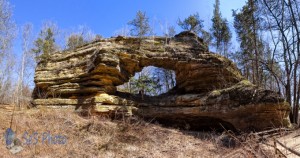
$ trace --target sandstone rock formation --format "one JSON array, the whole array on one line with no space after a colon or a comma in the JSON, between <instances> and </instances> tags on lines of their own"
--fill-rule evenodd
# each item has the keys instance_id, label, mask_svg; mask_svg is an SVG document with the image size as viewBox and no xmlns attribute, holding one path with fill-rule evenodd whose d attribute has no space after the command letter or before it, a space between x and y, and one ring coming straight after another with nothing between
<instances>
[{"instance_id":1,"label":"sandstone rock formation","mask_svg":"<svg viewBox=\"0 0 300 158\"><path fill-rule=\"evenodd\" d=\"M113 114L117 111L124 111L128 113L142 116L146 118L154 118L162 122L168 122L183 125L188 125L193 128L197 128L217 126L224 126L244 130L251 128L258 130L266 129L270 127L289 126L288 116L290 108L279 95L271 91L260 89L243 78L236 66L228 59L219 55L209 52L208 48L198 36L189 32L183 32L170 39L159 37L138 39L133 37L117 37L99 40L71 51L58 52L53 54L49 60L40 62L36 68L35 81L36 86L33 93L34 105L39 106L64 107L73 107L77 110L82 111L87 110L92 114L102 113ZM176 75L176 85L169 93L154 97L147 96L142 99L137 95L116 92L116 86L128 82L129 78L147 66L154 66L174 70Z\"/></svg>"}]
</instances>

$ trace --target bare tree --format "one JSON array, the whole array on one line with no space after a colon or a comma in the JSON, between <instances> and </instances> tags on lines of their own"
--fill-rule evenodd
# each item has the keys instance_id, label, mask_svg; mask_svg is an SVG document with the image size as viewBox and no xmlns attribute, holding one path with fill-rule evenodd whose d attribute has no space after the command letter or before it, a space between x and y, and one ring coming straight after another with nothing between
<instances>
[{"instance_id":1,"label":"bare tree","mask_svg":"<svg viewBox=\"0 0 300 158\"><path fill-rule=\"evenodd\" d=\"M175 36L176 32L175 27L173 25L169 25L168 22L162 23L163 22L159 22L161 31L162 31L164 36L166 39L165 43L168 44L168 39L169 39Z\"/></svg>"},{"instance_id":2,"label":"bare tree","mask_svg":"<svg viewBox=\"0 0 300 158\"><path fill-rule=\"evenodd\" d=\"M63 48L68 49L72 49L70 50L77 48L75 47L81 46L87 43L91 42L95 40L98 40L102 38L100 35L96 35L90 28L84 25L82 25L77 28L77 29L69 31L69 29L67 32L65 36L65 40L66 42Z\"/></svg>"},{"instance_id":3,"label":"bare tree","mask_svg":"<svg viewBox=\"0 0 300 158\"><path fill-rule=\"evenodd\" d=\"M300 96L300 78L299 74L300 50L300 38L299 21L300 17L299 6L299 2L290 0L260 0L261 6L262 8L259 10L265 11L264 17L266 22L264 26L269 32L272 38L273 44L273 52L277 52L275 59L280 62L283 68L283 77L279 78L276 76L282 85L286 99L291 105L293 109L290 114L290 118L292 123L297 123L298 121L299 102Z\"/></svg>"},{"instance_id":4,"label":"bare tree","mask_svg":"<svg viewBox=\"0 0 300 158\"><path fill-rule=\"evenodd\" d=\"M90 42L96 39L97 37L97 36L92 30L92 29L85 25L81 25L80 27L79 25L79 29L77 34L81 34L84 40L84 41L89 42Z\"/></svg>"},{"instance_id":5,"label":"bare tree","mask_svg":"<svg viewBox=\"0 0 300 158\"><path fill-rule=\"evenodd\" d=\"M12 18L12 9L8 1L6 0L0 0L0 102L3 103L9 103L11 102L12 90L13 83L12 82L12 74L15 62L14 61L14 55L12 52L12 40L14 39L16 30L14 29L16 28Z\"/></svg>"},{"instance_id":6,"label":"bare tree","mask_svg":"<svg viewBox=\"0 0 300 158\"><path fill-rule=\"evenodd\" d=\"M127 25L126 25L120 29L116 30L114 33L115 36L122 36L126 37L129 36L130 30L129 30Z\"/></svg>"},{"instance_id":7,"label":"bare tree","mask_svg":"<svg viewBox=\"0 0 300 158\"><path fill-rule=\"evenodd\" d=\"M24 81L25 69L28 69L28 62L30 62L30 57L32 60L32 55L30 55L30 44L31 40L30 38L32 30L32 24L28 23L29 24L25 24L22 28L22 54L21 63L19 71L19 76L17 84L17 94L16 92L17 97L16 101L19 108L22 108L22 105L24 105L26 98L24 95L23 90L25 83L24 85Z\"/></svg>"}]
</instances>

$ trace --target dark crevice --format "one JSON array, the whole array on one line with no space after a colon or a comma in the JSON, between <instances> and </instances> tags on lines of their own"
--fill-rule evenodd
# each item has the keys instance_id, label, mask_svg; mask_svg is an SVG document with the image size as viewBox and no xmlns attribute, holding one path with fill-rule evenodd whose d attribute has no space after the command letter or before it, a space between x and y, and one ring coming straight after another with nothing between
<instances>
[{"instance_id":1,"label":"dark crevice","mask_svg":"<svg viewBox=\"0 0 300 158\"><path fill-rule=\"evenodd\" d=\"M187 117L174 119L167 119L159 118L153 119L164 126L168 127L177 128L184 130L195 131L211 131L222 132L225 130L230 130L236 132L238 132L237 131L233 125L228 122L222 120L217 118L209 117L189 117L191 116Z\"/></svg>"}]
</instances>

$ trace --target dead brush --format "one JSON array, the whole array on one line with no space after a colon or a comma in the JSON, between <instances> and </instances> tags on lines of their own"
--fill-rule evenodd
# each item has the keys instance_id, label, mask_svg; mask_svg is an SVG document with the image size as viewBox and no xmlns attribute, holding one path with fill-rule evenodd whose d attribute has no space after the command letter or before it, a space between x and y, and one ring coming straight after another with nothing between
<instances>
[{"instance_id":1,"label":"dead brush","mask_svg":"<svg viewBox=\"0 0 300 158\"><path fill-rule=\"evenodd\" d=\"M191 131L184 131L172 128L167 128L155 123L151 120L146 121L142 118L131 116L126 116L112 119L104 116L95 116L83 117L69 109L53 109L34 109L19 111L16 112L13 124L18 130L18 134L21 138L24 131L31 133L35 131L39 133L49 131L54 134L59 134L67 136L67 143L64 145L42 144L24 146L24 150L16 155L12 155L4 148L0 147L1 153L7 157L75 157L149 157L149 153L153 153L152 157L199 157L199 153L204 157L216 157L226 155L235 151L239 152L243 151L249 154L248 150L257 151L257 139L247 135L238 135L230 131L225 131L221 134L216 131L203 132ZM10 120L10 113L1 113L0 120L7 120L6 123L0 124L0 133L4 131L9 124Z\"/></svg>"},{"instance_id":2,"label":"dead brush","mask_svg":"<svg viewBox=\"0 0 300 158\"><path fill-rule=\"evenodd\" d=\"M215 141L217 146L228 151L228 153L227 157L234 156L231 154L236 153L234 154L240 153L240 155L246 155L250 157L262 157L269 158L274 157L274 153L268 150L262 146L265 141L267 141L264 137L259 135L260 133L261 132L253 133L254 132L248 133L241 133L237 134L229 130L224 129L224 131L220 136L216 137ZM233 152L232 150L228 150L229 149L233 149Z\"/></svg>"}]
</instances>

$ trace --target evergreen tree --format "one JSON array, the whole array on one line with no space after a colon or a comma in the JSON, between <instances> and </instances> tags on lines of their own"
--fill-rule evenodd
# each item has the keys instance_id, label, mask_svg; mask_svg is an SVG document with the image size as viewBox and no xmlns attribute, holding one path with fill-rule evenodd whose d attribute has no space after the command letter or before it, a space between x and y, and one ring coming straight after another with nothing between
<instances>
[{"instance_id":1,"label":"evergreen tree","mask_svg":"<svg viewBox=\"0 0 300 158\"><path fill-rule=\"evenodd\" d=\"M133 27L131 30L131 35L140 37L140 38L146 35L150 32L151 29L149 23L149 19L146 14L145 12L139 11L138 11L136 15L135 19L132 20L127 23Z\"/></svg>"},{"instance_id":2,"label":"evergreen tree","mask_svg":"<svg viewBox=\"0 0 300 158\"><path fill-rule=\"evenodd\" d=\"M48 60L50 58L50 54L54 52L56 49L55 43L54 34L51 28L46 28L46 29L41 31L39 35L39 36L34 43L35 48L31 49L33 50L31 51L35 53L37 62L44 61Z\"/></svg>"},{"instance_id":3,"label":"evergreen tree","mask_svg":"<svg viewBox=\"0 0 300 158\"><path fill-rule=\"evenodd\" d=\"M152 93L155 93L156 83L153 78L152 79L149 75L141 74L140 75L138 78L133 78L131 83L133 88L133 91L136 93L141 93L145 95L147 94L150 95L156 95Z\"/></svg>"},{"instance_id":4,"label":"evergreen tree","mask_svg":"<svg viewBox=\"0 0 300 158\"><path fill-rule=\"evenodd\" d=\"M215 42L214 46L215 44L217 51L221 52L220 51L221 44L222 38L222 27L223 27L221 15L219 8L220 3L219 0L215 0L214 9L213 18L211 19L212 21L212 27L211 29L213 37L215 41Z\"/></svg>"},{"instance_id":5,"label":"evergreen tree","mask_svg":"<svg viewBox=\"0 0 300 158\"><path fill-rule=\"evenodd\" d=\"M178 21L178 25L184 30L193 32L198 34L202 32L201 31L203 27L203 20L201 20L198 13L191 15L187 18L182 21L179 19Z\"/></svg>"},{"instance_id":6,"label":"evergreen tree","mask_svg":"<svg viewBox=\"0 0 300 158\"><path fill-rule=\"evenodd\" d=\"M227 56L227 52L228 46L232 36L229 28L227 20L222 18L219 7L220 5L220 4L219 0L215 0L213 18L211 19L212 21L212 26L211 30L214 41L214 46L215 44L216 49L219 53L223 52L223 55Z\"/></svg>"},{"instance_id":7,"label":"evergreen tree","mask_svg":"<svg viewBox=\"0 0 300 158\"><path fill-rule=\"evenodd\" d=\"M222 22L222 41L221 39L222 43L223 51L223 55L227 57L228 56L227 52L228 54L228 49L232 36L230 29L228 25L228 23L227 19L223 19Z\"/></svg>"},{"instance_id":8,"label":"evergreen tree","mask_svg":"<svg viewBox=\"0 0 300 158\"><path fill-rule=\"evenodd\" d=\"M244 75L250 79L253 83L261 87L261 83L260 72L262 69L260 63L260 62L262 58L262 51L259 51L259 49L263 49L262 45L263 45L261 40L258 35L258 27L260 23L257 13L258 13L257 8L257 4L254 0L249 0L239 13L236 13L236 11L233 11L234 21L234 26L238 36L238 40L240 41L240 62L242 63L245 74Z\"/></svg>"}]
</instances>

